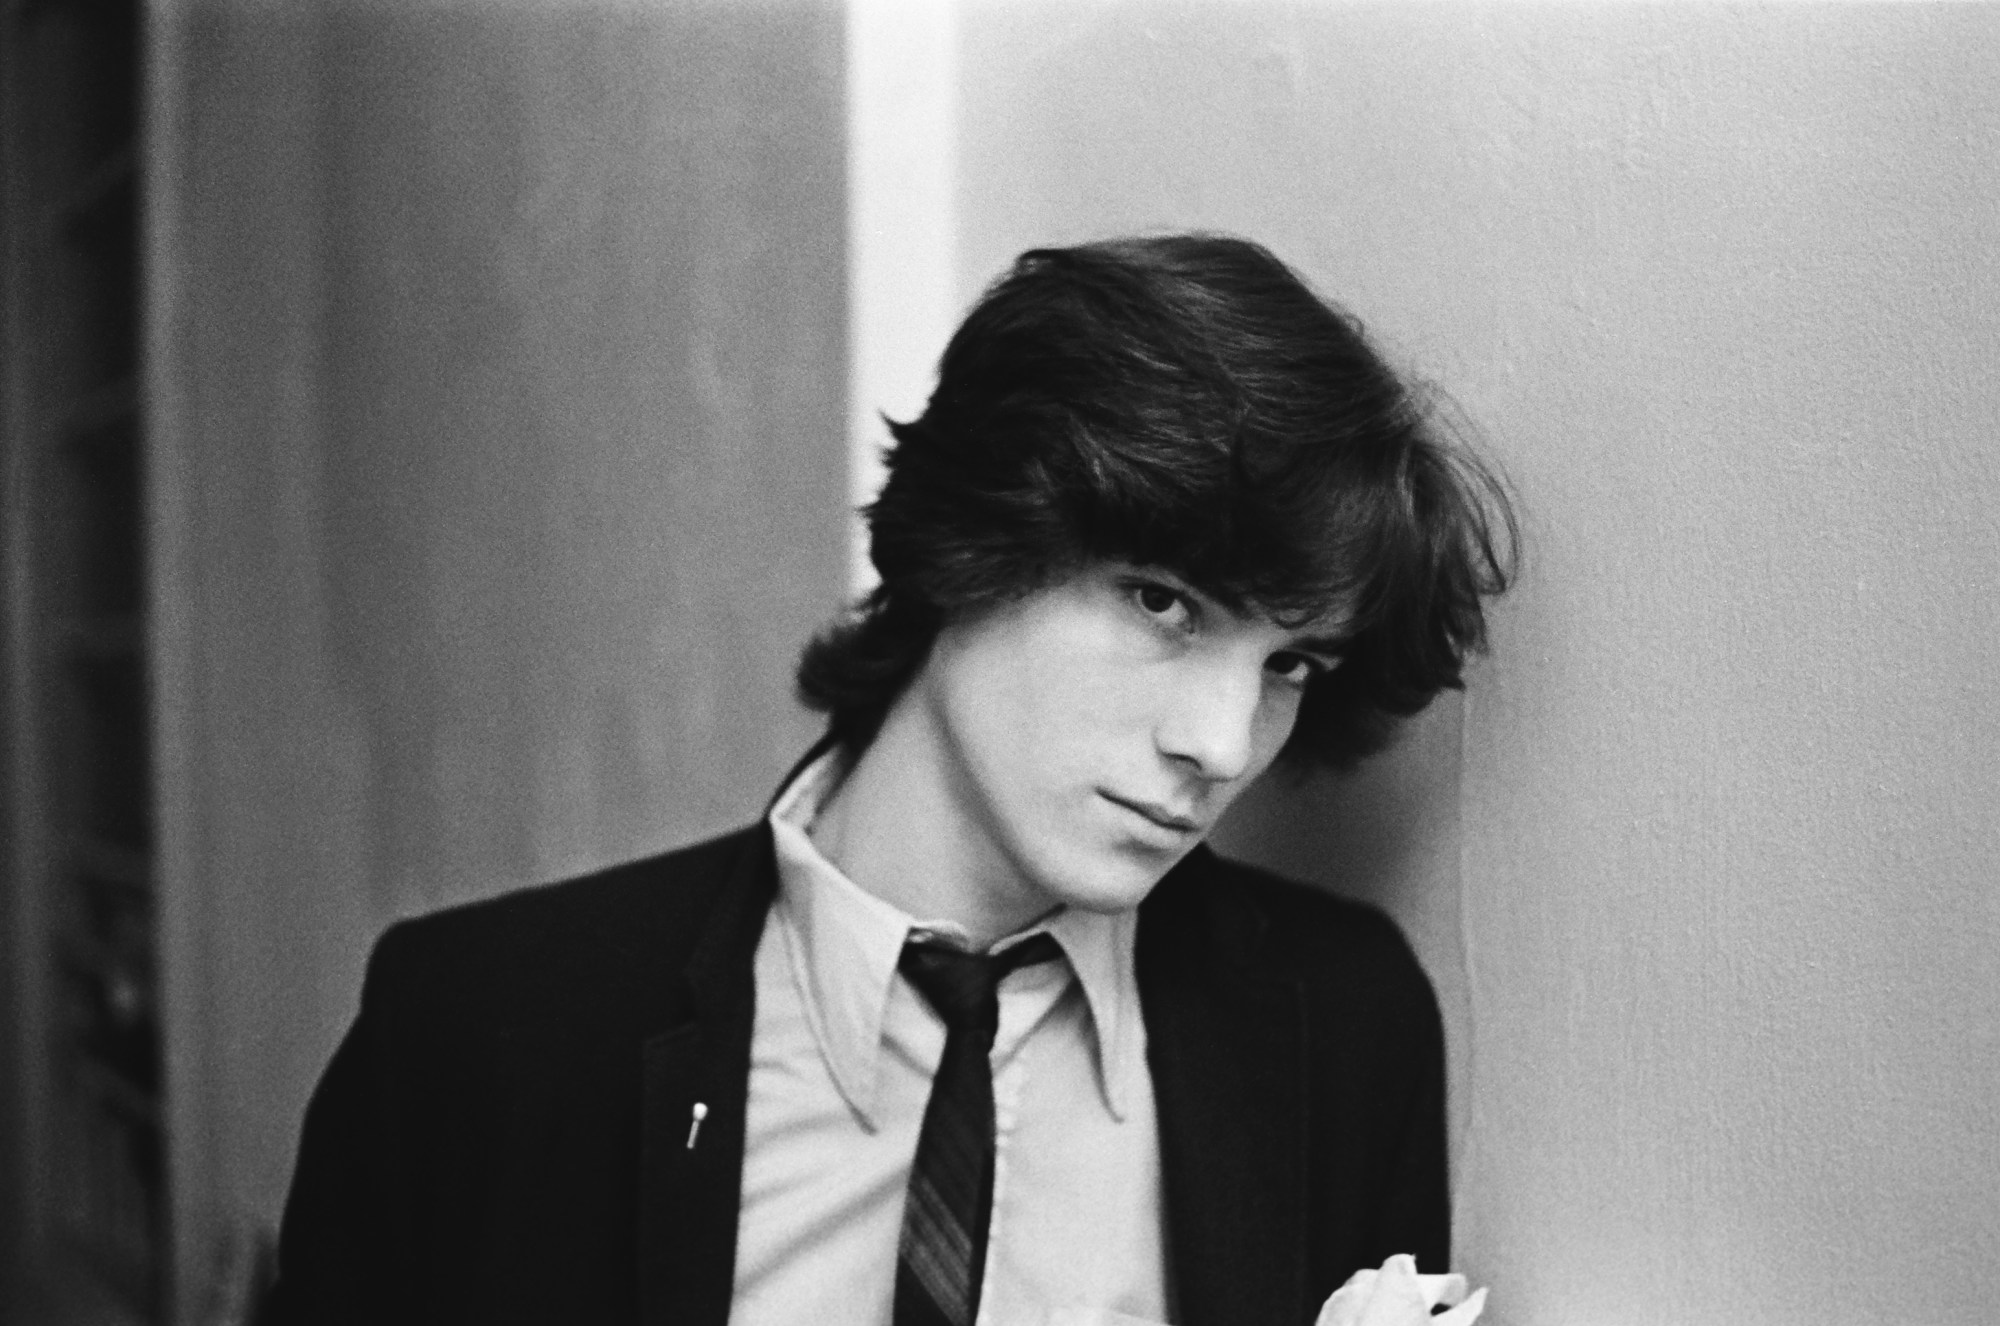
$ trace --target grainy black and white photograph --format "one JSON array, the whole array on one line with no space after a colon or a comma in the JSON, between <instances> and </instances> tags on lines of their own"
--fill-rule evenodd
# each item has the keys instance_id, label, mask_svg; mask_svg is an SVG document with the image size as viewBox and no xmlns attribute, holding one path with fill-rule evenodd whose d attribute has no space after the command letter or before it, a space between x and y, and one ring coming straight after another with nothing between
<instances>
[{"instance_id":1,"label":"grainy black and white photograph","mask_svg":"<svg viewBox=\"0 0 2000 1326\"><path fill-rule=\"evenodd\" d=\"M2000 2L1959 0L0 0L0 1326L1975 1326L2000 1314Z\"/></svg>"}]
</instances>

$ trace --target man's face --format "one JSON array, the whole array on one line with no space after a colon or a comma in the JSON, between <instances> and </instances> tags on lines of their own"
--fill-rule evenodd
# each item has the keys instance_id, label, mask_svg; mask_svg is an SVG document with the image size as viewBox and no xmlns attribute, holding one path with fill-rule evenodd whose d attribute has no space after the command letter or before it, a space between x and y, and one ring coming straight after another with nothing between
<instances>
[{"instance_id":1,"label":"man's face","mask_svg":"<svg viewBox=\"0 0 2000 1326\"><path fill-rule=\"evenodd\" d=\"M1237 615L1166 572L1105 562L942 632L915 686L941 741L963 863L1025 915L1066 904L1102 912L1135 907L1166 871L1204 837L1234 799L1267 767L1290 735L1307 681L1339 663L1339 621L1320 620L1293 631L1261 617Z\"/></svg>"}]
</instances>

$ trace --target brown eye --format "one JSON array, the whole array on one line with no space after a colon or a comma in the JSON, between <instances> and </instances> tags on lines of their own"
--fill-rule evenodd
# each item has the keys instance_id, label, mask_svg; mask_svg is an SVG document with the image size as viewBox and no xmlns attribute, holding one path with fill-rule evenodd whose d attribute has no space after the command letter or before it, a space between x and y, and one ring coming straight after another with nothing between
<instances>
[{"instance_id":1,"label":"brown eye","mask_svg":"<svg viewBox=\"0 0 2000 1326\"><path fill-rule=\"evenodd\" d=\"M1154 615L1165 615L1173 610L1179 603L1179 595L1160 585L1146 584L1138 587L1136 592L1138 601L1143 610Z\"/></svg>"}]
</instances>

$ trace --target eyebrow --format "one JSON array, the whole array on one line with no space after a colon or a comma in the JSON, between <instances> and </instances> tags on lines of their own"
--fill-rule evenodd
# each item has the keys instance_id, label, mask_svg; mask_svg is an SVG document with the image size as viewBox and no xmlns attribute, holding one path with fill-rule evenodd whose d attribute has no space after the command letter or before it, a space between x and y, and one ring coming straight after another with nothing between
<instances>
[{"instance_id":1,"label":"eyebrow","mask_svg":"<svg viewBox=\"0 0 2000 1326\"><path fill-rule=\"evenodd\" d=\"M1157 576L1177 590L1212 603L1235 616L1246 616L1243 611L1210 592L1197 587L1185 576L1169 567L1146 564L1134 564L1138 569ZM1313 635L1294 637L1286 647L1295 652L1319 654L1344 658L1353 643L1353 635Z\"/></svg>"}]
</instances>

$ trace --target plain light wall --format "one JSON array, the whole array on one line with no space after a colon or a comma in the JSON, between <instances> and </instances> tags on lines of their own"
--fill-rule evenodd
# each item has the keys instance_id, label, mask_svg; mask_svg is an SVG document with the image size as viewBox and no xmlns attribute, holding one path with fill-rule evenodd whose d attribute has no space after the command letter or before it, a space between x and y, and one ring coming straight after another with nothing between
<instances>
[{"instance_id":1,"label":"plain light wall","mask_svg":"<svg viewBox=\"0 0 2000 1326\"><path fill-rule=\"evenodd\" d=\"M845 320L841 14L823 4L170 4L155 12L149 226L156 572L175 1213L184 1319L206 1313L242 1231L276 1220L307 1095L353 1011L368 945L396 917L640 855L743 823L818 729L790 698L793 659L845 592Z\"/></svg>"},{"instance_id":2,"label":"plain light wall","mask_svg":"<svg viewBox=\"0 0 2000 1326\"><path fill-rule=\"evenodd\" d=\"M1589 6L972 3L961 14L958 162L962 299L1025 246L1151 227L1217 226L1262 238L1359 313L1401 362L1448 385L1511 475L1529 514L1527 568L1465 702L1426 716L1403 749L1355 784L1270 793L1233 827L1230 842L1383 900L1402 918L1439 983L1453 1038L1460 1264L1494 1289L1495 1326L1980 1321L2000 1298L2000 891L2000 608L2000 374L2000 8L1963 6Z\"/></svg>"}]
</instances>

